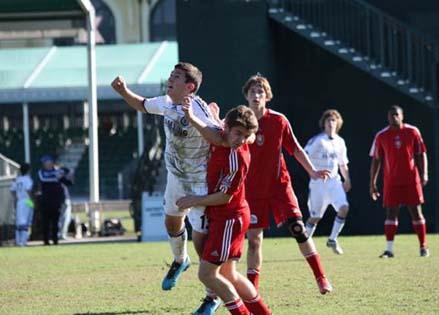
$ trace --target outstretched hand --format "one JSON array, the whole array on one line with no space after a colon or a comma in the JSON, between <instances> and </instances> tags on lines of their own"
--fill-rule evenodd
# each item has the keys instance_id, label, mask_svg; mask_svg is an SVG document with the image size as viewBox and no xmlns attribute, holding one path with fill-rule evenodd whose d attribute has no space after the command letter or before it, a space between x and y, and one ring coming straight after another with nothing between
<instances>
[{"instance_id":1,"label":"outstretched hand","mask_svg":"<svg viewBox=\"0 0 439 315\"><path fill-rule=\"evenodd\" d=\"M187 195L189 196L182 197L177 200L176 203L179 209L179 211L183 211L186 209L193 207L197 205L197 196Z\"/></svg>"}]
</instances>

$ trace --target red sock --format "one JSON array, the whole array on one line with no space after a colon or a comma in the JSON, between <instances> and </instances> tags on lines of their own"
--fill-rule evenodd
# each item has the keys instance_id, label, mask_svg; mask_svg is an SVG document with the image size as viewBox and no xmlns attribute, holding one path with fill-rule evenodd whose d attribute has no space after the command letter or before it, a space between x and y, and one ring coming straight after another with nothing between
<instances>
[{"instance_id":1,"label":"red sock","mask_svg":"<svg viewBox=\"0 0 439 315\"><path fill-rule=\"evenodd\" d=\"M425 219L421 219L418 221L412 221L412 225L415 232L417 233L420 245L421 248L425 248L427 247L426 234L426 226Z\"/></svg>"},{"instance_id":2,"label":"red sock","mask_svg":"<svg viewBox=\"0 0 439 315\"><path fill-rule=\"evenodd\" d=\"M257 290L259 290L259 278L260 270L255 268L251 268L247 270L247 277L250 282L252 282L252 283Z\"/></svg>"},{"instance_id":3,"label":"red sock","mask_svg":"<svg viewBox=\"0 0 439 315\"><path fill-rule=\"evenodd\" d=\"M251 314L244 304L241 299L237 299L237 300L225 303L225 306L232 315L251 315Z\"/></svg>"},{"instance_id":4,"label":"red sock","mask_svg":"<svg viewBox=\"0 0 439 315\"><path fill-rule=\"evenodd\" d=\"M271 312L268 307L263 301L259 294L253 299L248 301L244 301L245 304L248 310L254 315L271 315Z\"/></svg>"},{"instance_id":5,"label":"red sock","mask_svg":"<svg viewBox=\"0 0 439 315\"><path fill-rule=\"evenodd\" d=\"M395 221L391 220L385 220L384 231L385 236L387 241L393 241L397 230L398 225L398 221L396 219Z\"/></svg>"},{"instance_id":6,"label":"red sock","mask_svg":"<svg viewBox=\"0 0 439 315\"><path fill-rule=\"evenodd\" d=\"M316 279L319 279L326 276L325 275L324 269L320 261L320 257L318 253L317 252L313 252L305 256L305 257L313 272Z\"/></svg>"}]
</instances>

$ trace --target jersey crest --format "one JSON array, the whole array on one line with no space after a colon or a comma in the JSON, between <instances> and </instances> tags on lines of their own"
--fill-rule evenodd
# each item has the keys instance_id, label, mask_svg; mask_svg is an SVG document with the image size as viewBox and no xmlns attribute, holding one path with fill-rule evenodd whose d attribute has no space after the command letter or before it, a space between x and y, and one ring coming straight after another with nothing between
<instances>
[{"instance_id":1,"label":"jersey crest","mask_svg":"<svg viewBox=\"0 0 439 315\"><path fill-rule=\"evenodd\" d=\"M257 134L256 137L256 144L260 146L262 146L264 143L264 135L262 134Z\"/></svg>"},{"instance_id":2,"label":"jersey crest","mask_svg":"<svg viewBox=\"0 0 439 315\"><path fill-rule=\"evenodd\" d=\"M185 127L186 127L190 124L189 123L184 115L180 120L181 125Z\"/></svg>"},{"instance_id":3,"label":"jersey crest","mask_svg":"<svg viewBox=\"0 0 439 315\"><path fill-rule=\"evenodd\" d=\"M394 139L394 144L395 148L400 149L402 144L401 140L398 134Z\"/></svg>"}]
</instances>

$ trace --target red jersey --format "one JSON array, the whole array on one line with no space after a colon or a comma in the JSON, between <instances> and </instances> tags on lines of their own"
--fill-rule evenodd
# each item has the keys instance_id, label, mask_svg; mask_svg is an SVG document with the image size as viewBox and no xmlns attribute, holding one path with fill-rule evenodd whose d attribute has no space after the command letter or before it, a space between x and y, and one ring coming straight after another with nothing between
<instances>
[{"instance_id":1,"label":"red jersey","mask_svg":"<svg viewBox=\"0 0 439 315\"><path fill-rule=\"evenodd\" d=\"M206 213L209 218L215 217L228 218L238 217L249 210L245 195L244 182L247 175L250 163L250 153L248 145L244 144L237 149L235 149L212 145L210 158L208 163L207 174L208 192L210 194L221 191L224 193L232 196L230 203L217 206L211 206L206 208Z\"/></svg>"},{"instance_id":2,"label":"red jersey","mask_svg":"<svg viewBox=\"0 0 439 315\"><path fill-rule=\"evenodd\" d=\"M426 148L419 130L415 127L404 123L401 129L393 128L389 126L378 132L375 138L370 152L370 156L382 160L384 167L384 186L402 186L420 184L420 176L415 161L414 156L426 152Z\"/></svg>"},{"instance_id":3,"label":"red jersey","mask_svg":"<svg viewBox=\"0 0 439 315\"><path fill-rule=\"evenodd\" d=\"M286 181L291 181L283 155L282 150L283 148L288 154L293 155L295 150L299 145L288 120L284 115L268 108L265 113L259 120L259 128L257 133L255 142L250 145L251 159L250 167L246 182L246 194L248 199L263 199L270 198L276 188L276 184L279 180Z\"/></svg>"}]
</instances>

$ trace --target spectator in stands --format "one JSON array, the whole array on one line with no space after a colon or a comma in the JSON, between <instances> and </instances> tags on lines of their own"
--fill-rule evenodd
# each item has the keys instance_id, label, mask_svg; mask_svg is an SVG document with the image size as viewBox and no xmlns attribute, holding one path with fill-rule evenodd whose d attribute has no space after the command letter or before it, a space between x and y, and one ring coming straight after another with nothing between
<instances>
[{"instance_id":1,"label":"spectator in stands","mask_svg":"<svg viewBox=\"0 0 439 315\"><path fill-rule=\"evenodd\" d=\"M72 182L68 179L66 170L55 167L54 159L51 155L46 155L41 158L42 168L38 172L38 176L41 193L40 208L41 206L41 215L43 227L44 245L50 245L49 241L50 235L52 238L53 244L58 245L58 225L61 209L65 201L65 193L63 188L63 184L67 186L71 185Z\"/></svg>"},{"instance_id":2,"label":"spectator in stands","mask_svg":"<svg viewBox=\"0 0 439 315\"><path fill-rule=\"evenodd\" d=\"M12 184L10 190L13 195L14 199L14 203L16 208L16 246L26 246L28 239L29 235L28 231L30 226L32 225L34 205L32 199L32 194L33 182L30 176L30 165L26 163L21 165L20 170L21 175L17 177L15 181Z\"/></svg>"},{"instance_id":3,"label":"spectator in stands","mask_svg":"<svg viewBox=\"0 0 439 315\"><path fill-rule=\"evenodd\" d=\"M68 186L62 183L65 198L64 203L62 207L59 221L58 226L59 227L58 238L63 240L67 239L67 234L69 225L71 221L71 217L72 205L69 192ZM66 179L73 183L73 171L71 171L65 167L61 167L61 170L64 171Z\"/></svg>"}]
</instances>

